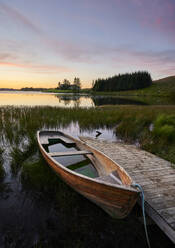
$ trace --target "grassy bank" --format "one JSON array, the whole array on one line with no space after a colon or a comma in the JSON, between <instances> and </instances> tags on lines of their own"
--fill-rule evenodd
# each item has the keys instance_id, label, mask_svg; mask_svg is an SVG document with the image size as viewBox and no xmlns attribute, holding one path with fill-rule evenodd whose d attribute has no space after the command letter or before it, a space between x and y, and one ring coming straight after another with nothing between
<instances>
[{"instance_id":1,"label":"grassy bank","mask_svg":"<svg viewBox=\"0 0 175 248\"><path fill-rule=\"evenodd\" d=\"M169 108L159 107L159 108L156 107L152 108L140 108L140 112L138 109L132 109L132 111L123 115L121 119L116 128L116 135L126 142L131 143L138 143L141 148L152 153L169 161L175 164L175 116L174 107Z\"/></svg>"}]
</instances>

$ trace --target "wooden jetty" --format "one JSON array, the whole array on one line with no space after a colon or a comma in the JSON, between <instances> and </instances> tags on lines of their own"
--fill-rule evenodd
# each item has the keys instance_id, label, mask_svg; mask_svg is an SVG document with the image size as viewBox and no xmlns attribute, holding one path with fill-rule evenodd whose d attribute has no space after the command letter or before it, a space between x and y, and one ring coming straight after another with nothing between
<instances>
[{"instance_id":1,"label":"wooden jetty","mask_svg":"<svg viewBox=\"0 0 175 248\"><path fill-rule=\"evenodd\" d=\"M144 190L145 196L145 208L147 213L153 220L171 240L175 243L175 165L150 153L140 149L133 145L129 145L117 142L113 142L101 140L96 139L87 137L79 137L89 145L101 151L124 168L135 181L135 182L140 184Z\"/></svg>"}]
</instances>

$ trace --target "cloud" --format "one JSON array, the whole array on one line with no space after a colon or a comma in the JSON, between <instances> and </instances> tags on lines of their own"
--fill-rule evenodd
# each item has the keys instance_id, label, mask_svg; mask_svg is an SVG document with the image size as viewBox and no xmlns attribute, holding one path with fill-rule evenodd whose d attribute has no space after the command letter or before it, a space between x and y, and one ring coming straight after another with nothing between
<instances>
[{"instance_id":1,"label":"cloud","mask_svg":"<svg viewBox=\"0 0 175 248\"><path fill-rule=\"evenodd\" d=\"M18 10L9 6L9 5L0 3L1 11L15 22L19 23L39 37L41 44L47 47L47 53L53 53L55 57L62 56L67 62L82 63L93 65L108 63L107 68L111 65L112 66L122 68L143 68L148 69L155 74L167 72L167 74L172 74L175 63L175 50L165 50L161 52L155 52L147 49L147 51L138 50L137 48L128 46L122 47L111 47L111 45L104 45L97 43L88 41L83 43L79 41L73 42L73 40L65 40L60 38L57 40L48 35L39 25L34 23L22 13ZM115 3L119 10L120 6L122 10L127 16L126 21L132 18L138 22L143 30L143 27L157 32L161 32L169 37L175 37L175 3L170 0L156 0L152 1L138 0L128 0L124 1L120 0L110 0L113 4L111 9ZM4 52L0 54L1 67L3 65L14 67L22 68L44 72L51 73L56 71L65 72L71 71L71 69L63 66L45 65L31 61L25 64L24 57L29 58L30 55L26 56L25 49L26 44L23 45L23 53L18 48L15 52L15 46L17 47L17 44L13 44L8 44L12 46L11 52ZM77 18L86 22L92 23L97 26L103 24L97 20L92 16L94 19L90 20L88 16L81 16L80 14ZM86 5L89 6L89 10L94 8L94 1L85 1ZM99 10L101 10L99 6L100 1L98 0L95 6L99 7ZM110 4L103 0L103 6ZM71 17L76 18L76 12ZM30 58L34 60L33 54ZM148 34L152 36L152 32ZM124 11L126 7L126 14Z\"/></svg>"},{"instance_id":2,"label":"cloud","mask_svg":"<svg viewBox=\"0 0 175 248\"><path fill-rule=\"evenodd\" d=\"M65 66L53 65L51 65L46 62L47 63L41 62L36 62L36 57L32 54L27 51L25 47L21 47L23 46L19 43L15 42L10 42L3 40L1 40L0 45L0 66L12 67L17 68L21 68L30 70L34 72L34 71L42 73L68 72L72 71L73 70ZM6 46L4 46L4 43L6 43Z\"/></svg>"},{"instance_id":3,"label":"cloud","mask_svg":"<svg viewBox=\"0 0 175 248\"><path fill-rule=\"evenodd\" d=\"M161 0L153 0L155 1L150 0L146 1L142 0L132 0L132 1L136 8L136 17L144 28L147 27L150 29L158 30L156 31L160 32L165 33L169 35L171 38L175 39L175 31L174 33L175 27L175 2L171 0L165 0L167 1Z\"/></svg>"},{"instance_id":4,"label":"cloud","mask_svg":"<svg viewBox=\"0 0 175 248\"><path fill-rule=\"evenodd\" d=\"M61 66L49 65L36 65L26 64L22 64L10 62L4 62L0 61L0 66L11 67L22 68L32 70L36 72L47 73L57 73L70 72L73 71L69 68Z\"/></svg>"},{"instance_id":5,"label":"cloud","mask_svg":"<svg viewBox=\"0 0 175 248\"><path fill-rule=\"evenodd\" d=\"M46 65L41 64L43 63L36 64L36 63L32 61L37 57L37 53L31 51L31 48L28 43L24 45L24 42L12 40L2 40L1 38L0 43L1 44L0 51L0 66L4 66L20 68L29 69L40 73L71 72L72 70L73 69L66 67L68 66ZM0 3L0 12L1 12L10 18L15 22L22 25L31 31L40 38L41 42L47 46L48 48L48 45L53 44L53 41L49 38L47 36L42 29L35 24L16 9L6 4L2 3ZM57 42L57 48L61 46L61 43ZM1 52L4 51L7 50L7 52ZM27 64L26 57L28 61L28 63ZM62 43L62 47L63 45L65 43ZM27 50L29 49L30 51Z\"/></svg>"},{"instance_id":6,"label":"cloud","mask_svg":"<svg viewBox=\"0 0 175 248\"><path fill-rule=\"evenodd\" d=\"M59 41L54 39L49 36L39 27L21 13L16 9L9 6L9 5L2 3L0 3L1 11L3 10L3 12L16 22L21 24L31 31L36 35L39 37L41 44L42 44L47 47L51 51L55 53L59 56L61 55L63 58L76 62L83 62L88 63L93 61L94 59L94 53L96 53L99 51L95 51L92 45L87 44L79 44L59 39ZM18 47L17 43L12 45L15 50L15 46Z\"/></svg>"},{"instance_id":7,"label":"cloud","mask_svg":"<svg viewBox=\"0 0 175 248\"><path fill-rule=\"evenodd\" d=\"M1 60L4 61L8 59L14 59L17 57L8 52L0 52L0 62Z\"/></svg>"},{"instance_id":8,"label":"cloud","mask_svg":"<svg viewBox=\"0 0 175 248\"><path fill-rule=\"evenodd\" d=\"M26 17L17 10L18 9L13 8L6 4L2 3L0 3L1 12L2 12L12 19L14 22L14 20L21 24L21 23L26 26L35 33L38 34L42 34L42 30L35 24L33 23Z\"/></svg>"},{"instance_id":9,"label":"cloud","mask_svg":"<svg viewBox=\"0 0 175 248\"><path fill-rule=\"evenodd\" d=\"M57 55L61 55L63 57L67 60L72 62L81 63L94 63L98 62L100 56L101 57L105 52L105 47L99 45L87 43L79 44L71 42L66 42L54 40L48 40L50 39L46 40L45 41L46 45L50 47Z\"/></svg>"},{"instance_id":10,"label":"cloud","mask_svg":"<svg viewBox=\"0 0 175 248\"><path fill-rule=\"evenodd\" d=\"M114 51L111 60L112 58L112 63L114 67L122 69L123 68L127 68L132 71L140 69L141 70L147 70L152 73L153 77L156 78L160 78L160 76L175 75L175 49L173 50L155 51L140 51L131 47L121 47L123 48L118 48L114 49Z\"/></svg>"}]
</instances>

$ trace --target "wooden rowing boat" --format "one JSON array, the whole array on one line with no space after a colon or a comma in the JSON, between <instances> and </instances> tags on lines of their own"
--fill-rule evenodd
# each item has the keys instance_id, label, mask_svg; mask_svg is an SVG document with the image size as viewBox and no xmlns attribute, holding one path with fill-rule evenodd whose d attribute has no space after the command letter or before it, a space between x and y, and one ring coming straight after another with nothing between
<instances>
[{"instance_id":1,"label":"wooden rowing boat","mask_svg":"<svg viewBox=\"0 0 175 248\"><path fill-rule=\"evenodd\" d=\"M43 156L49 165L57 174L57 175L75 190L99 206L114 218L124 218L129 214L136 202L140 191L133 186L133 181L125 170L107 156L80 140L74 138L68 135L58 131L37 131L37 137L39 148Z\"/></svg>"}]
</instances>

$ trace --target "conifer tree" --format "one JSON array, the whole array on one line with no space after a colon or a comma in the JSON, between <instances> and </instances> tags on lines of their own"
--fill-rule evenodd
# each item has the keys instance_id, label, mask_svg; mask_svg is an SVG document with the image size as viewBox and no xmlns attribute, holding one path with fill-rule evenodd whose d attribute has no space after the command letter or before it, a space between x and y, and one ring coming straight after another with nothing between
<instances>
[{"instance_id":1,"label":"conifer tree","mask_svg":"<svg viewBox=\"0 0 175 248\"><path fill-rule=\"evenodd\" d=\"M94 92L95 91L113 91L130 90L139 89L147 87L151 85L152 83L151 75L148 72L144 71L140 71L136 72L123 74L121 74L105 79L99 79L95 80L95 81L92 88Z\"/></svg>"}]
</instances>

